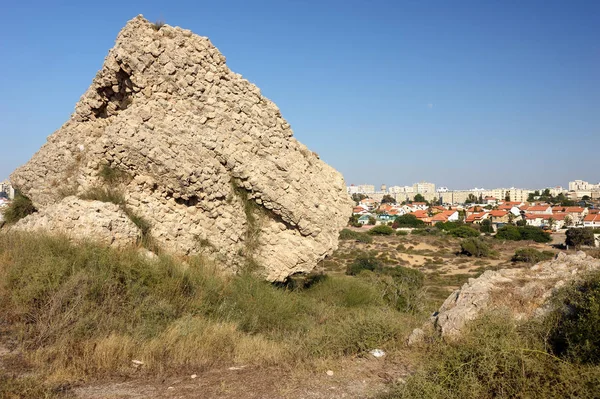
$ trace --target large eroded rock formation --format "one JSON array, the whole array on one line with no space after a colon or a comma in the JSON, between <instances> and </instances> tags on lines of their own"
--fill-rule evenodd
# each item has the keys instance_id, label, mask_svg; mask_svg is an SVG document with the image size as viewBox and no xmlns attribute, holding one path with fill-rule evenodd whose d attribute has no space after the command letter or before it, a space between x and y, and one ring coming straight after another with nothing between
<instances>
[{"instance_id":1,"label":"large eroded rock formation","mask_svg":"<svg viewBox=\"0 0 600 399\"><path fill-rule=\"evenodd\" d=\"M521 268L503 269L496 271L486 271L480 277L471 279L447 298L436 315L432 318L432 322L442 336L451 338L460 334L467 323L479 317L484 311L492 309L502 309L510 311L516 319L527 319L532 317L544 315L550 308L549 299L557 289L589 273L600 269L600 260L587 256L583 251L572 255L559 253L555 259L537 264L529 268Z\"/></svg>"},{"instance_id":2,"label":"large eroded rock formation","mask_svg":"<svg viewBox=\"0 0 600 399\"><path fill-rule=\"evenodd\" d=\"M342 176L292 137L292 131L275 104L262 96L258 88L228 68L223 57L207 38L194 35L190 31L165 25L158 27L139 16L127 23L90 87L77 104L73 115L26 164L12 173L11 182L34 202L38 209L56 208L61 201L72 201L72 195L80 196L94 188L116 190L123 194L127 209L149 222L153 238L167 251L182 254L207 253L227 268L236 270L250 260L263 266L267 280L281 280L294 273L310 271L323 258L337 247L338 232L346 223L351 212L351 205ZM79 203L75 212L87 212Z\"/></svg>"}]
</instances>

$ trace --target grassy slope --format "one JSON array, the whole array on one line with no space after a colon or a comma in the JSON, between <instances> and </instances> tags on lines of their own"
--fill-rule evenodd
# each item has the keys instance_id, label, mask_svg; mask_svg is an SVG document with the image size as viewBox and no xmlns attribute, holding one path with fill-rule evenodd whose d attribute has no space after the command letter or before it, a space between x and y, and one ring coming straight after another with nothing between
<instances>
[{"instance_id":1,"label":"grassy slope","mask_svg":"<svg viewBox=\"0 0 600 399\"><path fill-rule=\"evenodd\" d=\"M183 368L200 370L222 364L292 367L319 359L331 359L361 355L376 347L391 352L402 346L405 336L415 325L415 316L401 312L382 296L378 279L346 276L328 277L304 290L278 288L248 275L222 276L213 265L200 258L187 259L185 263L166 256L153 260L143 259L136 250L116 251L92 244L72 245L66 239L24 234L0 235L0 314L12 337L16 337L29 363L50 385L133 373L132 360L143 360L142 373L153 374L174 372ZM4 379L6 386L26 383L12 379Z\"/></svg>"}]
</instances>

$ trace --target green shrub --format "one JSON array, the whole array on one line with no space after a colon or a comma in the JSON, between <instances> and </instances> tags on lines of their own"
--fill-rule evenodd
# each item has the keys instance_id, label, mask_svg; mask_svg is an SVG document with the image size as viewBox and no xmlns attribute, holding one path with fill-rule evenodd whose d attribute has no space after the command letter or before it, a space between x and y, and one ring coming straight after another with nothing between
<instances>
[{"instance_id":1,"label":"green shrub","mask_svg":"<svg viewBox=\"0 0 600 399\"><path fill-rule=\"evenodd\" d=\"M595 246L594 231L590 228L569 228L566 233L566 245L573 246L577 248L584 246Z\"/></svg>"},{"instance_id":2,"label":"green shrub","mask_svg":"<svg viewBox=\"0 0 600 399\"><path fill-rule=\"evenodd\" d=\"M396 230L396 235L399 236L406 236L410 233L409 232L402 230L398 230L397 232Z\"/></svg>"},{"instance_id":3,"label":"green shrub","mask_svg":"<svg viewBox=\"0 0 600 399\"><path fill-rule=\"evenodd\" d=\"M456 340L444 341L436 340L424 348L423 365L403 384L398 384L388 393L379 396L379 399L439 399L454 398L459 399L502 398L597 398L600 378L600 369L566 362L547 353L544 340L519 325L510 315L498 314L489 314L470 324L467 330Z\"/></svg>"},{"instance_id":4,"label":"green shrub","mask_svg":"<svg viewBox=\"0 0 600 399\"><path fill-rule=\"evenodd\" d=\"M496 239L513 240L511 241L527 240L531 240L542 243L551 241L551 237L550 234L545 232L541 229L537 227L533 226L518 226L506 225L497 230Z\"/></svg>"},{"instance_id":5,"label":"green shrub","mask_svg":"<svg viewBox=\"0 0 600 399\"><path fill-rule=\"evenodd\" d=\"M435 227L441 230L446 231L450 231L462 226L464 226L464 222L460 222L456 221L458 222L439 222L435 224Z\"/></svg>"},{"instance_id":6,"label":"green shrub","mask_svg":"<svg viewBox=\"0 0 600 399\"><path fill-rule=\"evenodd\" d=\"M490 256L490 249L488 245L482 240L478 238L465 238L461 243L461 253L469 256L480 257L486 257Z\"/></svg>"},{"instance_id":7,"label":"green shrub","mask_svg":"<svg viewBox=\"0 0 600 399\"><path fill-rule=\"evenodd\" d=\"M551 236L549 233L545 232L540 228L533 226L525 226L519 228L521 234L522 240L532 240L539 243L551 242Z\"/></svg>"},{"instance_id":8,"label":"green shrub","mask_svg":"<svg viewBox=\"0 0 600 399\"><path fill-rule=\"evenodd\" d=\"M351 275L358 275L361 271L366 270L373 271L382 267L381 263L378 259L371 255L367 254L361 254L347 267L346 274Z\"/></svg>"},{"instance_id":9,"label":"green shrub","mask_svg":"<svg viewBox=\"0 0 600 399\"><path fill-rule=\"evenodd\" d=\"M29 198L17 192L12 202L6 208L3 212L4 221L9 224L15 223L19 220L37 211L32 202Z\"/></svg>"},{"instance_id":10,"label":"green shrub","mask_svg":"<svg viewBox=\"0 0 600 399\"><path fill-rule=\"evenodd\" d=\"M520 231L518 227L516 226L510 225L506 225L500 228L499 228L495 237L498 239L508 240L513 241L518 241L522 239Z\"/></svg>"},{"instance_id":11,"label":"green shrub","mask_svg":"<svg viewBox=\"0 0 600 399\"><path fill-rule=\"evenodd\" d=\"M340 232L339 239L342 240L354 240L365 243L371 243L374 239L368 235L369 234L354 231L349 229L344 229Z\"/></svg>"},{"instance_id":12,"label":"green shrub","mask_svg":"<svg viewBox=\"0 0 600 399\"><path fill-rule=\"evenodd\" d=\"M555 310L547 319L551 328L548 341L553 353L576 363L600 365L600 272L596 271L584 280L572 284L561 291L554 300Z\"/></svg>"},{"instance_id":13,"label":"green shrub","mask_svg":"<svg viewBox=\"0 0 600 399\"><path fill-rule=\"evenodd\" d=\"M392 227L385 225L377 225L369 230L367 234L376 235L392 235L395 231Z\"/></svg>"},{"instance_id":14,"label":"green shrub","mask_svg":"<svg viewBox=\"0 0 600 399\"><path fill-rule=\"evenodd\" d=\"M471 227L467 226L461 226L449 231L449 234L454 237L461 238L476 237L480 236L480 232Z\"/></svg>"},{"instance_id":15,"label":"green shrub","mask_svg":"<svg viewBox=\"0 0 600 399\"><path fill-rule=\"evenodd\" d=\"M411 234L416 235L424 236L425 235L433 235L431 236L439 235L441 234L440 230L430 227L426 227L424 228L416 228L411 231Z\"/></svg>"},{"instance_id":16,"label":"green shrub","mask_svg":"<svg viewBox=\"0 0 600 399\"><path fill-rule=\"evenodd\" d=\"M551 259L554 257L554 253L549 251L540 251L533 248L518 248L515 252L511 260L514 262L536 263Z\"/></svg>"},{"instance_id":17,"label":"green shrub","mask_svg":"<svg viewBox=\"0 0 600 399\"><path fill-rule=\"evenodd\" d=\"M398 217L394 220L392 227L395 229L401 227L415 227L424 226L425 224L422 220L418 219L415 215L410 214L406 214Z\"/></svg>"}]
</instances>

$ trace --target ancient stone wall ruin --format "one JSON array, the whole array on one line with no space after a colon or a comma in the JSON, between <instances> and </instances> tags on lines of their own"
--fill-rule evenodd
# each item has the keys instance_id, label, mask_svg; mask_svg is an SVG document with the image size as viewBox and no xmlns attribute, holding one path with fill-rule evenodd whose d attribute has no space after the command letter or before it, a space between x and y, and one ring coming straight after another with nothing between
<instances>
[{"instance_id":1,"label":"ancient stone wall ruin","mask_svg":"<svg viewBox=\"0 0 600 399\"><path fill-rule=\"evenodd\" d=\"M337 247L338 232L346 223L351 212L351 205L342 176L292 137L292 130L274 103L262 96L259 89L226 66L225 57L205 38L183 29L166 25L158 27L139 16L127 23L90 87L77 104L73 115L26 164L12 174L11 181L42 210L72 195L81 196L95 188L122 192L127 208L149 223L153 237L164 250L180 254L203 253L216 259L226 268L237 270L249 262L261 265L268 280L279 281L294 273L310 271L317 263ZM105 179L106 171L117 173L121 179Z\"/></svg>"}]
</instances>

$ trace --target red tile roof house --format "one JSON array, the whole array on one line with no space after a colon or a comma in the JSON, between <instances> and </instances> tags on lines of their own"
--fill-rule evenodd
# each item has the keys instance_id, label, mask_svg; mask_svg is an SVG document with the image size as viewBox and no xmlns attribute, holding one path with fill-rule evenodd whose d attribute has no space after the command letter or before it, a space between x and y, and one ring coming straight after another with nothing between
<instances>
[{"instance_id":1,"label":"red tile roof house","mask_svg":"<svg viewBox=\"0 0 600 399\"><path fill-rule=\"evenodd\" d=\"M488 213L489 217L493 224L494 223L508 223L509 221L509 211L507 210L493 210Z\"/></svg>"},{"instance_id":2,"label":"red tile roof house","mask_svg":"<svg viewBox=\"0 0 600 399\"><path fill-rule=\"evenodd\" d=\"M552 225L552 230L556 231L563 227L565 220L566 214L538 214L526 213L525 216L527 225L539 227L546 227L550 228L551 223Z\"/></svg>"},{"instance_id":3,"label":"red tile roof house","mask_svg":"<svg viewBox=\"0 0 600 399\"><path fill-rule=\"evenodd\" d=\"M521 210L526 210L527 213L538 214L552 214L552 207L549 205L533 205L535 206L530 206L526 208L521 206Z\"/></svg>"},{"instance_id":4,"label":"red tile roof house","mask_svg":"<svg viewBox=\"0 0 600 399\"><path fill-rule=\"evenodd\" d=\"M467 216L465 222L467 223L471 223L480 224L482 220L487 219L488 215L489 214L485 212L482 212L478 213L473 213Z\"/></svg>"},{"instance_id":5,"label":"red tile roof house","mask_svg":"<svg viewBox=\"0 0 600 399\"><path fill-rule=\"evenodd\" d=\"M368 214L369 212L367 209L361 206L357 206L353 208L353 214L364 215L364 214Z\"/></svg>"},{"instance_id":6,"label":"red tile roof house","mask_svg":"<svg viewBox=\"0 0 600 399\"><path fill-rule=\"evenodd\" d=\"M413 215L418 219L422 221L426 224L431 224L431 218L425 210L417 210L417 211L410 213Z\"/></svg>"},{"instance_id":7,"label":"red tile roof house","mask_svg":"<svg viewBox=\"0 0 600 399\"><path fill-rule=\"evenodd\" d=\"M589 227L596 228L600 227L600 214L589 214L584 217L583 222L584 227Z\"/></svg>"}]
</instances>

